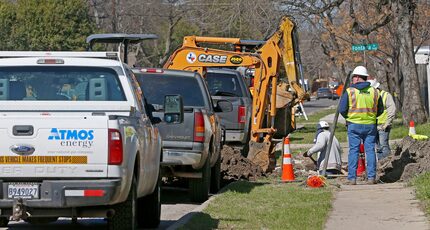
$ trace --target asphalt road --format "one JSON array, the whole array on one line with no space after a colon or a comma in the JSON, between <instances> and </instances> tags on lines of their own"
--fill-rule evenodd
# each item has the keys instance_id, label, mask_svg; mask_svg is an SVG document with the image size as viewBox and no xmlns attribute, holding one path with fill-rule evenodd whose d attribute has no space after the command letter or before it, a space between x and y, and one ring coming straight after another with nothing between
<instances>
[{"instance_id":1,"label":"asphalt road","mask_svg":"<svg viewBox=\"0 0 430 230\"><path fill-rule=\"evenodd\" d=\"M161 222L157 230L163 230L172 225L183 216L187 214L199 206L201 203L193 203L189 201L187 190L182 188L163 187L161 196L162 200ZM17 222L9 222L9 226L6 228L0 228L1 230L5 229L16 230L59 230L57 229L66 230L86 229L97 230L105 230L107 227L107 222L102 218L78 218L78 223L73 225L70 218L62 218L53 223L41 225L32 225L23 221Z\"/></svg>"},{"instance_id":2,"label":"asphalt road","mask_svg":"<svg viewBox=\"0 0 430 230\"><path fill-rule=\"evenodd\" d=\"M305 101L303 105L305 110L306 114L311 114L316 112L322 109L326 109L331 106L337 106L339 102L339 100L325 99L321 99L317 100L313 98L312 97L311 101Z\"/></svg>"}]
</instances>

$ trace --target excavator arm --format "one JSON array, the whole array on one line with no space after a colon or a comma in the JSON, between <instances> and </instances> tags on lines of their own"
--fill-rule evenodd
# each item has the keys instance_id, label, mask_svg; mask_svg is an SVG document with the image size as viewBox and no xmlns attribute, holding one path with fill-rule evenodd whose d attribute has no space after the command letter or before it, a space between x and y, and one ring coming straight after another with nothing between
<instances>
[{"instance_id":1,"label":"excavator arm","mask_svg":"<svg viewBox=\"0 0 430 230\"><path fill-rule=\"evenodd\" d=\"M299 84L300 60L295 32L295 24L287 17L283 17L281 21L278 29L257 52L268 68L267 75L255 75L254 80L254 90L252 120L252 128L248 158L262 167L265 171L271 171L274 167L273 145L271 139L276 130L275 127L275 118L277 110L284 109L290 111L291 116L292 127L295 128L294 121L294 106L305 99L308 96ZM281 60L283 62L286 72L288 83L282 82L278 82L279 79L280 65ZM266 117L267 128L263 128L263 121ZM289 88L293 89L292 93Z\"/></svg>"}]
</instances>

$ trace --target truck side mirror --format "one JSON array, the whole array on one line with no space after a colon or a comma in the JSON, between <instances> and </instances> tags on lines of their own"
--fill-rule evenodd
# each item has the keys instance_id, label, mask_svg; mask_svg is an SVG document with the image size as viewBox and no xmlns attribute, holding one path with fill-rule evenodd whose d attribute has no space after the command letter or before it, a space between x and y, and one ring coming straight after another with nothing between
<instances>
[{"instance_id":1,"label":"truck side mirror","mask_svg":"<svg viewBox=\"0 0 430 230\"><path fill-rule=\"evenodd\" d=\"M216 104L216 106L214 110L216 111L214 112L229 112L233 111L233 106L231 102L227 100L218 100Z\"/></svg>"},{"instance_id":2,"label":"truck side mirror","mask_svg":"<svg viewBox=\"0 0 430 230\"><path fill-rule=\"evenodd\" d=\"M182 97L179 95L167 95L165 96L164 105L164 121L167 123L182 123L183 121L184 114L183 109L184 108L183 103Z\"/></svg>"}]
</instances>

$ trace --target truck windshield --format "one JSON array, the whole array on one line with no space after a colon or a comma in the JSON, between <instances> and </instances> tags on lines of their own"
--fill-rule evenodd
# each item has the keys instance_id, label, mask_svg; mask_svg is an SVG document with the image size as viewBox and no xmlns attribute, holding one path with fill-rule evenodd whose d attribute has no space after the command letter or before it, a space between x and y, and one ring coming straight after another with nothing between
<instances>
[{"instance_id":1,"label":"truck windshield","mask_svg":"<svg viewBox=\"0 0 430 230\"><path fill-rule=\"evenodd\" d=\"M0 67L0 100L34 100L57 101L125 101L125 97L116 72L112 68L92 67L82 67L76 66L72 67L44 66L17 66L13 67Z\"/></svg>"},{"instance_id":2,"label":"truck windshield","mask_svg":"<svg viewBox=\"0 0 430 230\"><path fill-rule=\"evenodd\" d=\"M183 100L184 106L192 106L205 107L204 97L200 89L197 79L191 77L173 76L168 76L161 74L136 74L137 79L142 89L143 93L149 104L153 104L162 105L164 102L164 95L173 94L178 94L182 96Z\"/></svg>"},{"instance_id":3,"label":"truck windshield","mask_svg":"<svg viewBox=\"0 0 430 230\"><path fill-rule=\"evenodd\" d=\"M208 72L206 75L206 80L211 96L229 96L242 97L242 90L238 81L237 77L238 76L234 74L222 73L212 72Z\"/></svg>"}]
</instances>

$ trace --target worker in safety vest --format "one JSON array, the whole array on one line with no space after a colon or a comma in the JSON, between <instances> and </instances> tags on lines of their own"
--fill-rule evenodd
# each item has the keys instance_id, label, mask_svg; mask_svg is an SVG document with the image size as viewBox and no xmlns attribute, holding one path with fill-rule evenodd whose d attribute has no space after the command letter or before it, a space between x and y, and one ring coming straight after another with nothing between
<instances>
[{"instance_id":1,"label":"worker in safety vest","mask_svg":"<svg viewBox=\"0 0 430 230\"><path fill-rule=\"evenodd\" d=\"M389 136L391 128L392 123L395 117L396 110L396 106L392 96L389 92L385 91L380 88L380 83L374 79L369 79L366 81L370 82L371 86L377 89L382 100L384 108L384 112L379 116L377 118L377 123L378 137L376 140L376 149L378 160L382 159L388 156L391 152L389 144Z\"/></svg>"},{"instance_id":2,"label":"worker in safety vest","mask_svg":"<svg viewBox=\"0 0 430 230\"><path fill-rule=\"evenodd\" d=\"M367 169L367 184L376 184L376 161L375 148L377 132L377 118L383 111L383 107L382 100L380 99L378 90L370 86L370 83L366 81L368 76L369 76L366 68L362 66L357 66L352 73L352 83L350 86L342 96L340 102L339 111L346 120L349 146L348 163L348 180L347 184L356 185L356 173L358 162L360 141L363 141L366 155Z\"/></svg>"}]
</instances>

